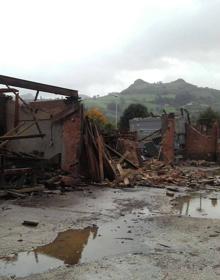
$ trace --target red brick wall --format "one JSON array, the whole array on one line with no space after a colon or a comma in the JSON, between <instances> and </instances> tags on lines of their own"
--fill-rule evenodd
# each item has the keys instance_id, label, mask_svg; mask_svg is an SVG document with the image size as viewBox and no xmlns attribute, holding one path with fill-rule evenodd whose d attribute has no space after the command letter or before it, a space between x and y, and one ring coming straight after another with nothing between
<instances>
[{"instance_id":1,"label":"red brick wall","mask_svg":"<svg viewBox=\"0 0 220 280\"><path fill-rule=\"evenodd\" d=\"M43 111L47 112L52 115L56 115L57 113L61 112L67 108L67 106L64 101L65 100L48 100L44 101L39 101L31 102L29 105L34 109L39 109Z\"/></svg>"},{"instance_id":2,"label":"red brick wall","mask_svg":"<svg viewBox=\"0 0 220 280\"><path fill-rule=\"evenodd\" d=\"M74 113L70 116L52 125L52 120L50 120L50 115L55 116L60 113L73 107L73 104L67 104L62 100L50 100L46 101L39 101L30 103L31 107L37 110L36 115L40 126L43 131L46 135L43 140L38 138L34 139L23 140L11 141L14 146L10 145L10 149L14 151L32 152L32 150L37 150L41 152L48 152L48 155L44 158L50 158L59 153L63 154L62 155L61 160L61 165L62 169L73 174L76 172L78 167L77 162L79 159L80 139L81 135L80 110ZM8 130L13 127L14 115L14 102L10 102L10 107L8 106L7 116L8 126ZM22 105L20 110L21 120L25 119L32 120L32 116L26 108ZM28 133L33 134L38 133L38 132L35 126L28 131ZM51 127L53 132L53 140L54 144L50 146L51 136ZM79 107L79 104L74 104L75 108ZM43 119L49 119L46 121Z\"/></svg>"},{"instance_id":3,"label":"red brick wall","mask_svg":"<svg viewBox=\"0 0 220 280\"><path fill-rule=\"evenodd\" d=\"M195 128L190 125L187 126L186 133L186 154L187 158L199 160L199 159L210 160L215 160L216 158L217 143L218 131L218 125L215 124L210 134L211 135L207 135L203 134Z\"/></svg>"},{"instance_id":4,"label":"red brick wall","mask_svg":"<svg viewBox=\"0 0 220 280\"><path fill-rule=\"evenodd\" d=\"M162 138L162 158L166 163L170 163L174 161L174 156L175 158L174 152L175 134L175 118L173 117L168 117L164 120L165 124L165 130L164 134Z\"/></svg>"},{"instance_id":5,"label":"red brick wall","mask_svg":"<svg viewBox=\"0 0 220 280\"><path fill-rule=\"evenodd\" d=\"M61 168L66 171L77 175L78 169L78 165L77 163L79 159L80 138L81 136L80 110L62 122L63 124L62 153L62 157ZM35 102L31 103L32 107L40 108L40 109L51 113L49 114L55 115L60 112L67 109L69 105L66 105L64 101L60 100L53 100L49 101L43 101Z\"/></svg>"},{"instance_id":6,"label":"red brick wall","mask_svg":"<svg viewBox=\"0 0 220 280\"><path fill-rule=\"evenodd\" d=\"M137 141L133 141L129 139L119 138L118 137L117 145L117 149L122 155L126 153L127 152L129 152L126 157L128 159L138 166L140 165L138 154L138 145Z\"/></svg>"},{"instance_id":7,"label":"red brick wall","mask_svg":"<svg viewBox=\"0 0 220 280\"><path fill-rule=\"evenodd\" d=\"M63 126L63 143L62 164L62 169L71 173L77 175L79 166L78 162L79 160L80 145L81 137L81 122L80 111L79 111L72 116L64 121Z\"/></svg>"}]
</instances>

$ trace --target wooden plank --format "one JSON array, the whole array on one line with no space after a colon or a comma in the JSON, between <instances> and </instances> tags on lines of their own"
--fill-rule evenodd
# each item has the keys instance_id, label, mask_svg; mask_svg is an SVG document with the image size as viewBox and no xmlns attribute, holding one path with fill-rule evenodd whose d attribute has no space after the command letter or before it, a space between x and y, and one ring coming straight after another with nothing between
<instances>
[{"instance_id":1,"label":"wooden plank","mask_svg":"<svg viewBox=\"0 0 220 280\"><path fill-rule=\"evenodd\" d=\"M114 154L120 158L124 157L123 156L123 155L115 150L111 147L109 145L105 144L105 147L109 150ZM126 162L136 169L140 168L135 164L126 158L124 158L125 163Z\"/></svg>"},{"instance_id":2,"label":"wooden plank","mask_svg":"<svg viewBox=\"0 0 220 280\"><path fill-rule=\"evenodd\" d=\"M119 172L120 176L124 176L124 173L120 163L117 163L116 166Z\"/></svg>"},{"instance_id":3,"label":"wooden plank","mask_svg":"<svg viewBox=\"0 0 220 280\"><path fill-rule=\"evenodd\" d=\"M109 159L105 153L104 162L104 173L106 174L106 178L108 178L110 180L114 180L117 176L116 172L114 168L114 167Z\"/></svg>"},{"instance_id":4,"label":"wooden plank","mask_svg":"<svg viewBox=\"0 0 220 280\"><path fill-rule=\"evenodd\" d=\"M89 166L89 172L93 180L98 181L99 181L99 171L97 162L96 158L94 154L94 150L93 145L91 145L92 140L89 134L88 125L89 124L85 123L85 132L84 139L85 147L87 155Z\"/></svg>"},{"instance_id":5,"label":"wooden plank","mask_svg":"<svg viewBox=\"0 0 220 280\"><path fill-rule=\"evenodd\" d=\"M103 159L104 173L106 177L107 178L111 180L114 180L116 177L116 173L113 166L110 161L105 152L104 146L104 142L102 139L103 143ZM92 129L92 126L90 122L89 123L89 129L90 127L89 131L93 142L94 147L98 153L98 148L96 143Z\"/></svg>"},{"instance_id":6,"label":"wooden plank","mask_svg":"<svg viewBox=\"0 0 220 280\"><path fill-rule=\"evenodd\" d=\"M25 135L9 136L4 136L0 137L0 141L6 141L17 140L22 139L37 138L42 138L46 135L44 134L33 134L31 135Z\"/></svg>"},{"instance_id":7,"label":"wooden plank","mask_svg":"<svg viewBox=\"0 0 220 280\"><path fill-rule=\"evenodd\" d=\"M93 159L95 167L95 172L97 176L96 177L96 181L101 181L100 171L99 162L99 156L98 145L94 135L94 128L88 118L87 117L84 121L84 134L87 133L88 137L88 142L87 140L86 146L87 154L89 149L92 149L92 154L91 156ZM105 152L104 146L104 142L102 138L100 140L102 144L103 148L102 151L103 157L102 155L103 161L103 167L104 177L108 178L110 180L114 180L116 177L116 173L107 156ZM93 165L92 168L94 168Z\"/></svg>"},{"instance_id":8,"label":"wooden plank","mask_svg":"<svg viewBox=\"0 0 220 280\"><path fill-rule=\"evenodd\" d=\"M104 148L103 146L103 142L96 125L94 125L97 142L98 150L99 165L100 179L101 183L104 179L104 174L103 157Z\"/></svg>"},{"instance_id":9,"label":"wooden plank","mask_svg":"<svg viewBox=\"0 0 220 280\"><path fill-rule=\"evenodd\" d=\"M18 128L15 128L6 133L4 136L10 136L14 134L12 133L14 133L21 128L24 124L24 122L23 122L16 127ZM16 135L20 135L24 132L30 128L35 124L33 123L30 124L30 125L26 127L22 130L17 132ZM8 140L4 141L4 142L0 144L0 148L4 147L9 141L10 140Z\"/></svg>"},{"instance_id":10,"label":"wooden plank","mask_svg":"<svg viewBox=\"0 0 220 280\"><path fill-rule=\"evenodd\" d=\"M128 177L124 177L124 181L123 179L125 186L126 186L130 185L130 181L129 181Z\"/></svg>"},{"instance_id":11,"label":"wooden plank","mask_svg":"<svg viewBox=\"0 0 220 280\"><path fill-rule=\"evenodd\" d=\"M26 122L21 121L23 122L21 122L14 128L10 130L5 134L3 135L6 136L12 135L20 129L25 123Z\"/></svg>"},{"instance_id":12,"label":"wooden plank","mask_svg":"<svg viewBox=\"0 0 220 280\"><path fill-rule=\"evenodd\" d=\"M127 174L130 172L124 172L123 168L122 168L120 163L119 163L116 165L119 172L120 176L123 181L125 186L131 185L130 184L130 182L127 176Z\"/></svg>"},{"instance_id":13,"label":"wooden plank","mask_svg":"<svg viewBox=\"0 0 220 280\"><path fill-rule=\"evenodd\" d=\"M60 95L69 96L73 96L78 97L78 91L76 90L64 88L46 84L25 80L7 76L0 75L0 82L1 84L5 84L11 86L28 89L30 90L34 90L42 92L46 92Z\"/></svg>"},{"instance_id":14,"label":"wooden plank","mask_svg":"<svg viewBox=\"0 0 220 280\"><path fill-rule=\"evenodd\" d=\"M24 174L31 173L33 172L32 168L15 168L11 169L5 169L2 171L0 171L0 173L4 173L4 175L9 175Z\"/></svg>"},{"instance_id":15,"label":"wooden plank","mask_svg":"<svg viewBox=\"0 0 220 280\"><path fill-rule=\"evenodd\" d=\"M14 120L14 127L18 127L17 126L19 123L20 112L19 108L20 110L19 99L19 93L18 93L16 94L15 95L15 105Z\"/></svg>"},{"instance_id":16,"label":"wooden plank","mask_svg":"<svg viewBox=\"0 0 220 280\"><path fill-rule=\"evenodd\" d=\"M118 163L120 163L121 164L130 153L129 151L126 151L120 159Z\"/></svg>"},{"instance_id":17,"label":"wooden plank","mask_svg":"<svg viewBox=\"0 0 220 280\"><path fill-rule=\"evenodd\" d=\"M11 93L20 92L18 90L14 88L10 89L6 88L0 88L0 94Z\"/></svg>"},{"instance_id":18,"label":"wooden plank","mask_svg":"<svg viewBox=\"0 0 220 280\"><path fill-rule=\"evenodd\" d=\"M37 187L32 187L26 188L9 190L10 191L16 191L18 193L23 193L21 194L25 193L38 192L44 191L45 189L45 187L43 186L35 186Z\"/></svg>"},{"instance_id":19,"label":"wooden plank","mask_svg":"<svg viewBox=\"0 0 220 280\"><path fill-rule=\"evenodd\" d=\"M39 90L37 90L34 100L35 101L37 101L39 93Z\"/></svg>"},{"instance_id":20,"label":"wooden plank","mask_svg":"<svg viewBox=\"0 0 220 280\"><path fill-rule=\"evenodd\" d=\"M88 135L88 139L89 139L88 143L90 147L88 148L92 150L92 158L94 163L93 164L95 168L96 177L96 181L99 182L103 181L101 180L99 164L98 146L96 140L94 136L94 133L93 128L90 121L87 119L86 123L86 127L85 127L87 131Z\"/></svg>"},{"instance_id":21,"label":"wooden plank","mask_svg":"<svg viewBox=\"0 0 220 280\"><path fill-rule=\"evenodd\" d=\"M8 194L14 197L26 198L25 197L27 196L24 194L19 193L16 191L12 191L8 190L7 193Z\"/></svg>"}]
</instances>

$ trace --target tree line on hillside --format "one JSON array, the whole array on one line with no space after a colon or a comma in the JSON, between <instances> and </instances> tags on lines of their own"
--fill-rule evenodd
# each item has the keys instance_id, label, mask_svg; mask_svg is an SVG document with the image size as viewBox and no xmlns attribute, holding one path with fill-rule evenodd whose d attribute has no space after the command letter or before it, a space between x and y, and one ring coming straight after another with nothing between
<instances>
[{"instance_id":1,"label":"tree line on hillside","mask_svg":"<svg viewBox=\"0 0 220 280\"><path fill-rule=\"evenodd\" d=\"M128 131L129 129L129 120L135 118L143 118L148 117L152 115L148 110L146 106L141 104L130 104L124 111L119 121L119 129L123 131ZM91 119L96 122L101 129L107 133L115 129L115 127L108 119L103 112L102 112L97 108L93 108L89 110L88 110L86 115ZM220 122L220 112L214 111L211 107L207 107L209 108L204 109L199 115L196 121L197 124L204 125L208 127L208 128L212 127L213 123L216 121Z\"/></svg>"}]
</instances>

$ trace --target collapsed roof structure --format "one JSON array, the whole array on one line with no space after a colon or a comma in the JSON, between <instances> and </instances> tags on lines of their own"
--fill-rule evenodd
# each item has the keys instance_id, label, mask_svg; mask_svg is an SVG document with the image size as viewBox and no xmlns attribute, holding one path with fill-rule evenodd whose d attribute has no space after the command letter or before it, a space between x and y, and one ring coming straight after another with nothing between
<instances>
[{"instance_id":1,"label":"collapsed roof structure","mask_svg":"<svg viewBox=\"0 0 220 280\"><path fill-rule=\"evenodd\" d=\"M39 182L38 177L52 177L52 185L55 183L60 186L60 176L67 176L71 183L67 185L75 186L77 181L79 182L81 178L87 179L93 182L101 182L105 179L113 181L117 178L117 184L124 180L124 174L119 162L113 159L110 153L133 168L138 169L137 163L133 162L110 146L106 144L96 124L84 116L83 107L80 103L77 91L45 84L0 75L0 84L5 85L0 91L0 187L11 190L17 197L17 189L23 185L27 186L34 185ZM20 88L37 91L34 100L29 102L25 101L20 94ZM52 94L65 96L65 99L39 100L39 92L47 92ZM46 171L50 166L54 166L57 172L47 176ZM48 187L48 182L41 180L42 184ZM14 94L13 98L8 94ZM129 184L128 179L125 184Z\"/></svg>"},{"instance_id":2,"label":"collapsed roof structure","mask_svg":"<svg viewBox=\"0 0 220 280\"><path fill-rule=\"evenodd\" d=\"M43 160L54 160L64 170L73 173L77 172L79 158L79 154L81 135L81 125L82 109L80 104L77 90L68 89L40 83L0 75L0 84L4 85L0 90L0 145L1 167L1 175L23 173L27 172L30 168ZM27 102L20 96L20 88L37 91L33 101ZM45 92L65 96L65 99L49 100L38 100L39 92ZM10 97L9 93L14 95L14 98ZM14 169L9 169L12 164Z\"/></svg>"}]
</instances>

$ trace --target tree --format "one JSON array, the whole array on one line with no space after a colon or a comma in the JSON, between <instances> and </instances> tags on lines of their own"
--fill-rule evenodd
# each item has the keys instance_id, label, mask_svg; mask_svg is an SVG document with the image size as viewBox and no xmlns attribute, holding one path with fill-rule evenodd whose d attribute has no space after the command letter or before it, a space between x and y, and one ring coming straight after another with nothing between
<instances>
[{"instance_id":1,"label":"tree","mask_svg":"<svg viewBox=\"0 0 220 280\"><path fill-rule=\"evenodd\" d=\"M113 124L109 122L109 121L105 115L97 108L92 108L86 112L86 116L90 119L94 121L96 123L103 133L107 134L111 134L114 130L115 128Z\"/></svg>"},{"instance_id":2,"label":"tree","mask_svg":"<svg viewBox=\"0 0 220 280\"><path fill-rule=\"evenodd\" d=\"M120 129L123 130L129 130L129 120L135 118L141 118L148 117L149 115L147 107L141 104L130 104L125 110L123 114L120 119Z\"/></svg>"},{"instance_id":3,"label":"tree","mask_svg":"<svg viewBox=\"0 0 220 280\"><path fill-rule=\"evenodd\" d=\"M220 113L215 111L210 107L208 107L208 108L201 112L198 119L198 123L202 125L205 125L210 128L210 126L211 128L213 124L217 119L219 122L220 118Z\"/></svg>"},{"instance_id":4,"label":"tree","mask_svg":"<svg viewBox=\"0 0 220 280\"><path fill-rule=\"evenodd\" d=\"M107 124L108 122L108 120L106 116L97 108L92 108L86 112L86 116L93 120L97 125L102 126Z\"/></svg>"}]
</instances>

